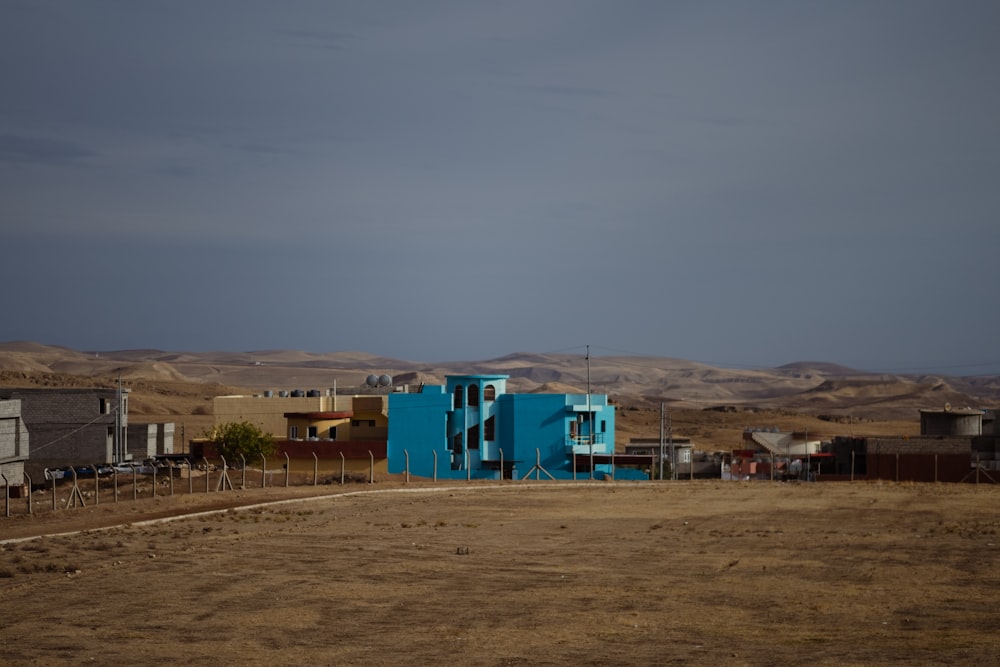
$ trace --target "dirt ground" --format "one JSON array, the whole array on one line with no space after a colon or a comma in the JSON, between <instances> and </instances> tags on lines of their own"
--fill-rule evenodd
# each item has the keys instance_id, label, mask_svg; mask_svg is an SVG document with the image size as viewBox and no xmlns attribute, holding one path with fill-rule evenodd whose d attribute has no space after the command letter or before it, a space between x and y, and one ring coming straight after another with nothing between
<instances>
[{"instance_id":1,"label":"dirt ground","mask_svg":"<svg viewBox=\"0 0 1000 667\"><path fill-rule=\"evenodd\" d=\"M1000 572L997 567L1000 490L993 486L865 483L786 484L763 482L520 482L431 485L388 482L190 494L179 484L173 497L144 498L52 511L36 499L36 513L0 519L0 652L6 665L112 664L393 665L402 664L529 665L762 665L995 664L1000 647ZM260 505L154 523L148 521L182 512L284 500L282 504ZM83 532L23 540L19 538L74 530Z\"/></svg>"}]
</instances>

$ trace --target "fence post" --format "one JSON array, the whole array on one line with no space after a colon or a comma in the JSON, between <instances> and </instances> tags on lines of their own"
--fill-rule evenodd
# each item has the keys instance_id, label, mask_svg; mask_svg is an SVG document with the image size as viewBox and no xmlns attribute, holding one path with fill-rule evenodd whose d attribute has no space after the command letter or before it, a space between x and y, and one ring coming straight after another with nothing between
<instances>
[{"instance_id":1,"label":"fence post","mask_svg":"<svg viewBox=\"0 0 1000 667\"><path fill-rule=\"evenodd\" d=\"M99 504L99 473L97 465L93 465L93 467L95 478L95 506Z\"/></svg>"},{"instance_id":2,"label":"fence post","mask_svg":"<svg viewBox=\"0 0 1000 667\"><path fill-rule=\"evenodd\" d=\"M209 465L207 458L203 458L205 465L205 490L206 494L209 493L210 472Z\"/></svg>"},{"instance_id":3,"label":"fence post","mask_svg":"<svg viewBox=\"0 0 1000 667\"><path fill-rule=\"evenodd\" d=\"M286 489L289 485L290 465L290 460L289 456L287 452L285 452L286 463L285 466L285 485Z\"/></svg>"},{"instance_id":4,"label":"fence post","mask_svg":"<svg viewBox=\"0 0 1000 667\"><path fill-rule=\"evenodd\" d=\"M266 458L262 453L261 457L262 461L262 471L261 488L266 488Z\"/></svg>"},{"instance_id":5,"label":"fence post","mask_svg":"<svg viewBox=\"0 0 1000 667\"><path fill-rule=\"evenodd\" d=\"M52 510L57 510L56 492L56 488L55 477L54 472L51 476L51 490ZM47 467L45 470L48 471Z\"/></svg>"},{"instance_id":6,"label":"fence post","mask_svg":"<svg viewBox=\"0 0 1000 667\"><path fill-rule=\"evenodd\" d=\"M934 455L934 482L937 483L938 481L938 455L936 452Z\"/></svg>"},{"instance_id":7,"label":"fence post","mask_svg":"<svg viewBox=\"0 0 1000 667\"><path fill-rule=\"evenodd\" d=\"M978 452L976 455L976 483L978 486L980 479L980 458Z\"/></svg>"},{"instance_id":8,"label":"fence post","mask_svg":"<svg viewBox=\"0 0 1000 667\"><path fill-rule=\"evenodd\" d=\"M314 458L314 481L313 486L318 486L318 457L313 450L312 454Z\"/></svg>"},{"instance_id":9,"label":"fence post","mask_svg":"<svg viewBox=\"0 0 1000 667\"><path fill-rule=\"evenodd\" d=\"M432 449L433 461L433 482L437 483L438 456L437 451Z\"/></svg>"},{"instance_id":10,"label":"fence post","mask_svg":"<svg viewBox=\"0 0 1000 667\"><path fill-rule=\"evenodd\" d=\"M246 459L244 455L240 454L240 456L242 463L241 489L246 490L246 474L247 468Z\"/></svg>"},{"instance_id":11,"label":"fence post","mask_svg":"<svg viewBox=\"0 0 1000 667\"><path fill-rule=\"evenodd\" d=\"M113 486L114 496L114 502L116 505L119 501L118 478L118 472L115 463L112 467Z\"/></svg>"},{"instance_id":12,"label":"fence post","mask_svg":"<svg viewBox=\"0 0 1000 667\"><path fill-rule=\"evenodd\" d=\"M503 448L499 449L500 469L500 481L504 481L504 476L503 453L502 449Z\"/></svg>"},{"instance_id":13,"label":"fence post","mask_svg":"<svg viewBox=\"0 0 1000 667\"><path fill-rule=\"evenodd\" d=\"M152 470L152 497L155 498L157 494L157 489L156 491L157 483L157 467L154 459L151 466Z\"/></svg>"},{"instance_id":14,"label":"fence post","mask_svg":"<svg viewBox=\"0 0 1000 667\"><path fill-rule=\"evenodd\" d=\"M774 481L775 477L774 464L774 454L772 451L770 454L770 481ZM692 462L692 468L693 466L693 460Z\"/></svg>"},{"instance_id":15,"label":"fence post","mask_svg":"<svg viewBox=\"0 0 1000 667\"><path fill-rule=\"evenodd\" d=\"M174 483L173 472L174 466L172 460L167 459L169 474L170 497L174 496Z\"/></svg>"},{"instance_id":16,"label":"fence post","mask_svg":"<svg viewBox=\"0 0 1000 667\"><path fill-rule=\"evenodd\" d=\"M189 494L193 494L193 488L192 467L191 462L185 457L184 461L187 467L188 474L189 490Z\"/></svg>"},{"instance_id":17,"label":"fence post","mask_svg":"<svg viewBox=\"0 0 1000 667\"><path fill-rule=\"evenodd\" d=\"M5 511L6 517L10 517L9 502L9 498L10 500L8 481L5 475L0 472L0 478L2 478L4 483L5 495Z\"/></svg>"},{"instance_id":18,"label":"fence post","mask_svg":"<svg viewBox=\"0 0 1000 667\"><path fill-rule=\"evenodd\" d=\"M341 478L340 482L343 487L345 480L345 458L343 453L341 450L340 454L342 462L341 471Z\"/></svg>"},{"instance_id":19,"label":"fence post","mask_svg":"<svg viewBox=\"0 0 1000 667\"><path fill-rule=\"evenodd\" d=\"M368 450L370 457L370 469L369 484L373 484L374 480L374 457L372 451Z\"/></svg>"},{"instance_id":20,"label":"fence post","mask_svg":"<svg viewBox=\"0 0 1000 667\"><path fill-rule=\"evenodd\" d=\"M27 491L28 489L27 498L27 511L30 516L32 513L32 481L30 475L27 473L23 473L25 478L27 479Z\"/></svg>"},{"instance_id":21,"label":"fence post","mask_svg":"<svg viewBox=\"0 0 1000 667\"><path fill-rule=\"evenodd\" d=\"M850 480L852 483L855 479L855 459L856 453L852 448L851 455L851 473Z\"/></svg>"},{"instance_id":22,"label":"fence post","mask_svg":"<svg viewBox=\"0 0 1000 667\"><path fill-rule=\"evenodd\" d=\"M404 448L405 470L405 483L409 484L409 456L408 451Z\"/></svg>"},{"instance_id":23,"label":"fence post","mask_svg":"<svg viewBox=\"0 0 1000 667\"><path fill-rule=\"evenodd\" d=\"M895 480L898 484L899 480L899 453L897 452L895 456Z\"/></svg>"},{"instance_id":24,"label":"fence post","mask_svg":"<svg viewBox=\"0 0 1000 667\"><path fill-rule=\"evenodd\" d=\"M137 471L135 466L132 466L133 495L133 501L137 500Z\"/></svg>"}]
</instances>

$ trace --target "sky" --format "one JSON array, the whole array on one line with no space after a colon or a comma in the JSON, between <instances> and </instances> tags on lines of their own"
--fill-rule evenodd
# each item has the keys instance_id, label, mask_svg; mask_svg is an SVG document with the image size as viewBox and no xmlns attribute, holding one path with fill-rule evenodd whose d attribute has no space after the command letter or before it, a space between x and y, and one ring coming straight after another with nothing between
<instances>
[{"instance_id":1,"label":"sky","mask_svg":"<svg viewBox=\"0 0 1000 667\"><path fill-rule=\"evenodd\" d=\"M872 370L1000 374L1000 39L1000 4L992 0L773 1L563 0L504 1L0 0L0 278L5 286L0 340L28 340L86 350L153 348L174 351L296 349L317 352L355 350L413 361L482 360L511 353L579 350L674 357L731 366L768 367L806 359Z\"/></svg>"}]
</instances>

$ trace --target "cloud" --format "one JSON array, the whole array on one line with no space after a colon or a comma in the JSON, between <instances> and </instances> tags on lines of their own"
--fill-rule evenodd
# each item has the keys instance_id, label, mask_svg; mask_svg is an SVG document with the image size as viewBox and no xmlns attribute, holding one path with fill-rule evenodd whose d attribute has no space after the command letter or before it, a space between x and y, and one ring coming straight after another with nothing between
<instances>
[{"instance_id":1,"label":"cloud","mask_svg":"<svg viewBox=\"0 0 1000 667\"><path fill-rule=\"evenodd\" d=\"M68 141L32 138L3 133L0 137L0 161L15 162L40 162L53 163L70 162L94 156L94 152Z\"/></svg>"}]
</instances>

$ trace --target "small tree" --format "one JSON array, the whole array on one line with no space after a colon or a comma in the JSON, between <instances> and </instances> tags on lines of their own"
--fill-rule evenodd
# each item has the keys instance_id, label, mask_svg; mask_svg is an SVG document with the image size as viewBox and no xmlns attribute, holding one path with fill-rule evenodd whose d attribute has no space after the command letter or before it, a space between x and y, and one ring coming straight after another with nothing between
<instances>
[{"instance_id":1,"label":"small tree","mask_svg":"<svg viewBox=\"0 0 1000 667\"><path fill-rule=\"evenodd\" d=\"M265 433L257 426L247 421L231 422L217 425L206 431L205 436L216 444L219 452L230 465L240 460L241 455L250 461L275 454L277 449L271 436Z\"/></svg>"}]
</instances>

